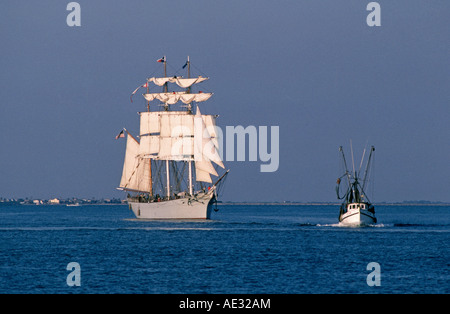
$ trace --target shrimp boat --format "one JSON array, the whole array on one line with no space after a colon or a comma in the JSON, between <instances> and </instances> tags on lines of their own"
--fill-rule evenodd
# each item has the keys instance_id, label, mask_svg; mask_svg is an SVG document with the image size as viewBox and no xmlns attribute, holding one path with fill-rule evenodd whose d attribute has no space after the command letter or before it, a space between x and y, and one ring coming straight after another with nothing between
<instances>
[{"instance_id":1,"label":"shrimp boat","mask_svg":"<svg viewBox=\"0 0 450 314\"><path fill-rule=\"evenodd\" d=\"M192 92L193 87L209 78L201 76L190 78L190 65L189 57L182 69L187 68L187 79L180 76L167 76L166 57L156 60L164 65L164 76L150 78L133 92L130 99L141 88L148 89L143 95L146 102L146 111L138 113L140 117L140 131L138 139L124 128L115 138L127 137L125 156L121 180L118 189L128 191L127 200L129 207L138 219L210 219L212 210L217 208L218 191L228 173L219 155L218 130L215 123L217 115L206 115L201 113L197 103L204 102L211 97L213 93L199 92ZM151 92L151 88L163 89L159 92ZM218 171L220 167L225 172L219 177ZM213 183L211 175L219 178ZM197 112L192 112L195 103Z\"/></svg>"},{"instance_id":2,"label":"shrimp boat","mask_svg":"<svg viewBox=\"0 0 450 314\"><path fill-rule=\"evenodd\" d=\"M375 224L377 220L375 216L375 209L368 197L366 193L367 184L369 180L369 171L374 150L376 149L372 146L370 149L370 153L366 165L363 178L361 179L360 175L366 149L365 148L361 161L359 171L355 171L352 149L352 158L353 170L351 173L348 169L342 145L338 148L342 155L345 172L342 176L337 179L336 193L339 200L344 200L340 207L339 218L339 222L344 225L358 226ZM342 187L341 186L341 181L347 181ZM345 191L341 197L341 189Z\"/></svg>"}]
</instances>

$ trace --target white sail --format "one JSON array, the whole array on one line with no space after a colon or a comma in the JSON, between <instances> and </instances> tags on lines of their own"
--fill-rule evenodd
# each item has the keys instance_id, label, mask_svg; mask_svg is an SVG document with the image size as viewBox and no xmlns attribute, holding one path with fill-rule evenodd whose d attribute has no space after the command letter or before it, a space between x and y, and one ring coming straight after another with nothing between
<instances>
[{"instance_id":1,"label":"white sail","mask_svg":"<svg viewBox=\"0 0 450 314\"><path fill-rule=\"evenodd\" d=\"M169 93L149 93L143 94L144 98L148 101L152 101L156 99L162 102L167 104L172 105L181 100L184 104L189 104L193 102L193 101L198 102L203 102L209 99L212 95L212 93L197 93L175 92L171 92Z\"/></svg>"},{"instance_id":2,"label":"white sail","mask_svg":"<svg viewBox=\"0 0 450 314\"><path fill-rule=\"evenodd\" d=\"M186 78L178 77L174 76L176 77L166 77L158 78L154 77L150 78L147 79L148 82L152 82L156 85L158 86L162 86L168 82L176 84L182 88L188 88L195 84L196 84L200 83L210 78L200 76L196 78Z\"/></svg>"},{"instance_id":3,"label":"white sail","mask_svg":"<svg viewBox=\"0 0 450 314\"><path fill-rule=\"evenodd\" d=\"M172 138L170 137L161 137L160 140L160 147L157 158L164 160L171 160L172 158Z\"/></svg>"},{"instance_id":4,"label":"white sail","mask_svg":"<svg viewBox=\"0 0 450 314\"><path fill-rule=\"evenodd\" d=\"M160 149L160 137L157 135L145 135L140 137L140 146L139 153L140 157L144 158L148 156L149 155L154 155L159 153Z\"/></svg>"},{"instance_id":5,"label":"white sail","mask_svg":"<svg viewBox=\"0 0 450 314\"><path fill-rule=\"evenodd\" d=\"M162 112L158 112L159 116L160 130L160 135L163 137L177 137L181 135L193 135L193 129L192 124L193 116L186 111L164 111Z\"/></svg>"},{"instance_id":6,"label":"white sail","mask_svg":"<svg viewBox=\"0 0 450 314\"><path fill-rule=\"evenodd\" d=\"M201 92L203 93L181 94L180 93L179 98L183 103L188 104L192 103L193 101L198 102L203 102L209 99L212 95L212 93L205 93Z\"/></svg>"},{"instance_id":7,"label":"white sail","mask_svg":"<svg viewBox=\"0 0 450 314\"><path fill-rule=\"evenodd\" d=\"M208 183L212 183L212 180L210 174L206 171L200 170L202 169L197 168L197 162L196 164L196 181L206 182Z\"/></svg>"},{"instance_id":8,"label":"white sail","mask_svg":"<svg viewBox=\"0 0 450 314\"><path fill-rule=\"evenodd\" d=\"M151 101L155 100L158 93L145 93L147 94L143 94L144 98L148 101Z\"/></svg>"},{"instance_id":9,"label":"white sail","mask_svg":"<svg viewBox=\"0 0 450 314\"><path fill-rule=\"evenodd\" d=\"M212 115L202 115L202 117L205 123L207 129L210 135L212 141L217 150L220 149L219 144L219 135L216 128L216 117L218 116ZM224 168L224 166L221 162L220 157L218 161L217 159L217 164L223 168ZM220 164L219 162L220 159Z\"/></svg>"},{"instance_id":10,"label":"white sail","mask_svg":"<svg viewBox=\"0 0 450 314\"><path fill-rule=\"evenodd\" d=\"M218 150L219 148L218 133L216 129L216 125L215 121L217 116L211 115L202 115L202 117L206 130L202 131L205 133L202 135L208 139L203 147L203 154L207 156L212 161L222 168L226 168L225 167L220 157Z\"/></svg>"},{"instance_id":11,"label":"white sail","mask_svg":"<svg viewBox=\"0 0 450 314\"><path fill-rule=\"evenodd\" d=\"M195 84L201 83L202 82L208 79L208 78L200 76L196 78L177 78L175 79L175 83L179 86L183 88L188 88Z\"/></svg>"},{"instance_id":12,"label":"white sail","mask_svg":"<svg viewBox=\"0 0 450 314\"><path fill-rule=\"evenodd\" d=\"M189 137L194 135L194 120L193 115L192 115L188 114L190 115L185 115L181 117L182 121L182 128L183 126L182 132L182 136L185 137Z\"/></svg>"},{"instance_id":13,"label":"white sail","mask_svg":"<svg viewBox=\"0 0 450 314\"><path fill-rule=\"evenodd\" d=\"M218 153L216 148L214 144L211 140L211 136L209 133L203 118L198 107L195 117L194 142L194 156L196 172L196 180L211 183L211 179L210 174L217 176L218 175L211 162L211 160L223 167L223 164Z\"/></svg>"},{"instance_id":14,"label":"white sail","mask_svg":"<svg viewBox=\"0 0 450 314\"><path fill-rule=\"evenodd\" d=\"M149 192L151 187L150 172L150 168L149 160L144 159L139 156L140 146L139 142L128 134L127 137L127 144L124 163L122 175L119 187L125 190L129 190L145 192Z\"/></svg>"},{"instance_id":15,"label":"white sail","mask_svg":"<svg viewBox=\"0 0 450 314\"><path fill-rule=\"evenodd\" d=\"M153 77L146 80L149 82L153 82L155 85L162 86L168 82L172 81L175 79L172 77L165 77L159 78Z\"/></svg>"},{"instance_id":16,"label":"white sail","mask_svg":"<svg viewBox=\"0 0 450 314\"><path fill-rule=\"evenodd\" d=\"M193 154L194 116L185 111L164 111L162 112L147 112L141 113L141 142L140 155L149 158L168 160L193 160Z\"/></svg>"},{"instance_id":17,"label":"white sail","mask_svg":"<svg viewBox=\"0 0 450 314\"><path fill-rule=\"evenodd\" d=\"M138 154L142 157L166 160L195 160L194 138L199 141L197 145L198 151L196 160L207 159L209 163L212 161L224 169L223 163L218 152L219 146L215 122L216 116L210 115L202 115L199 110L195 116L184 111L140 112L141 118L141 146ZM203 166L206 171L212 168ZM194 122L195 119L199 119L198 121ZM214 174L214 172L209 172L210 174Z\"/></svg>"},{"instance_id":18,"label":"white sail","mask_svg":"<svg viewBox=\"0 0 450 314\"><path fill-rule=\"evenodd\" d=\"M142 136L146 134L155 133L159 133L160 131L160 122L159 113L157 112L141 112L140 115L140 136Z\"/></svg>"},{"instance_id":19,"label":"white sail","mask_svg":"<svg viewBox=\"0 0 450 314\"><path fill-rule=\"evenodd\" d=\"M176 103L180 100L180 94L177 92L173 92L171 93L161 93L157 94L156 98L162 102L167 104L172 105Z\"/></svg>"},{"instance_id":20,"label":"white sail","mask_svg":"<svg viewBox=\"0 0 450 314\"><path fill-rule=\"evenodd\" d=\"M169 155L163 156L163 152L160 152L160 159L181 160L193 160L194 148L194 141L193 137L178 137L176 138L171 138L170 145L170 151Z\"/></svg>"}]
</instances>

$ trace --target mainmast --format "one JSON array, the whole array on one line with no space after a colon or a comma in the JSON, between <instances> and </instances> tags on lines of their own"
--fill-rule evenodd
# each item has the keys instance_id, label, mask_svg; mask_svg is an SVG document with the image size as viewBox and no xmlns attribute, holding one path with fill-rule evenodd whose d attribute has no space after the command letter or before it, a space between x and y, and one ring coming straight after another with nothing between
<instances>
[{"instance_id":1,"label":"mainmast","mask_svg":"<svg viewBox=\"0 0 450 314\"><path fill-rule=\"evenodd\" d=\"M170 176L169 165L169 161L170 160L166 159L166 171L167 191L167 199L170 200ZM164 77L167 77L166 57L165 55L163 59L164 69ZM168 93L168 82L166 81L164 85L164 93ZM167 102L165 102L164 107L165 111L169 111L169 106Z\"/></svg>"},{"instance_id":2,"label":"mainmast","mask_svg":"<svg viewBox=\"0 0 450 314\"><path fill-rule=\"evenodd\" d=\"M188 166L189 184L189 194L192 195L193 195L193 185L192 166L192 160L189 159L188 162ZM188 55L187 60L188 74L188 78L190 78L190 60ZM192 114L192 107L190 102L188 105L188 110L189 114ZM191 86L190 85L187 89L187 93L190 94L191 90Z\"/></svg>"},{"instance_id":3,"label":"mainmast","mask_svg":"<svg viewBox=\"0 0 450 314\"><path fill-rule=\"evenodd\" d=\"M153 195L153 190L152 173L152 164L151 159L150 157L148 161L149 163L149 179L150 177L149 183L150 187L149 189L149 193L152 197ZM147 101L147 112L150 112L150 101ZM149 92L149 82L146 82L147 95Z\"/></svg>"},{"instance_id":4,"label":"mainmast","mask_svg":"<svg viewBox=\"0 0 450 314\"><path fill-rule=\"evenodd\" d=\"M166 59L166 56L165 55L163 59L164 69L164 77L167 77ZM168 83L166 80L166 83L164 85L164 93L167 93L168 91ZM169 110L169 106L167 102L166 102L164 106L165 111L168 111Z\"/></svg>"}]
</instances>

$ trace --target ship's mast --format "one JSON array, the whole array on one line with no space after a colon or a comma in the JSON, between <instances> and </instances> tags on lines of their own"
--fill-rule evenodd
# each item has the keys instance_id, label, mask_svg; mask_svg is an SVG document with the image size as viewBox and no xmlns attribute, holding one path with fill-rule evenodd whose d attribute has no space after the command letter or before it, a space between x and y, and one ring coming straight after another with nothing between
<instances>
[{"instance_id":1,"label":"ship's mast","mask_svg":"<svg viewBox=\"0 0 450 314\"><path fill-rule=\"evenodd\" d=\"M163 60L164 68L164 77L167 77L166 60L166 56L164 56L164 62ZM164 93L168 93L168 83L167 81L164 85ZM167 103L165 103L164 106L165 111L168 111L169 109L169 107Z\"/></svg>"},{"instance_id":2,"label":"ship's mast","mask_svg":"<svg viewBox=\"0 0 450 314\"><path fill-rule=\"evenodd\" d=\"M192 195L193 195L193 188L192 169L192 161L190 160L188 161L189 179L189 194ZM188 78L190 78L190 62L189 57L188 55L187 60L188 74ZM191 115L192 111L191 102L188 105L188 111ZM189 86L187 89L187 93L189 94L191 90L191 89Z\"/></svg>"},{"instance_id":3,"label":"ship's mast","mask_svg":"<svg viewBox=\"0 0 450 314\"><path fill-rule=\"evenodd\" d=\"M151 159L150 157L148 161L149 163L149 178L150 176L149 185L150 185L149 192L150 195L153 196L153 190L152 173L152 166ZM150 101L147 101L147 112L150 112ZM146 84L147 94L149 93L149 84L148 80Z\"/></svg>"},{"instance_id":4,"label":"ship's mast","mask_svg":"<svg viewBox=\"0 0 450 314\"><path fill-rule=\"evenodd\" d=\"M187 60L188 74L188 78L190 78L190 62L189 57L188 55ZM187 107L188 108L188 112L191 113L192 113L192 107L190 102ZM190 85L187 89L187 93L190 94L191 92L191 87Z\"/></svg>"},{"instance_id":5,"label":"ship's mast","mask_svg":"<svg viewBox=\"0 0 450 314\"><path fill-rule=\"evenodd\" d=\"M167 190L167 199L170 200L170 178L169 161L167 158L166 163L166 172ZM163 60L164 68L164 77L167 77L166 58L166 56L165 55ZM167 93L168 91L168 83L167 81L164 85L164 92ZM167 102L164 105L165 112L166 111L170 110L169 109Z\"/></svg>"}]
</instances>

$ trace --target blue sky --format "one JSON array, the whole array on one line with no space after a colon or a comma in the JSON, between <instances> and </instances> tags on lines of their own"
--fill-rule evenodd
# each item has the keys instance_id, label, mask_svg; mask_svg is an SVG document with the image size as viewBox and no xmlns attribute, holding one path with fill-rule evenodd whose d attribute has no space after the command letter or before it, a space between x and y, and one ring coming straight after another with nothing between
<instances>
[{"instance_id":1,"label":"blue sky","mask_svg":"<svg viewBox=\"0 0 450 314\"><path fill-rule=\"evenodd\" d=\"M113 140L120 129L138 130L138 111L144 110L144 102L136 94L133 103L129 102L130 93L158 68L157 59L166 54L170 71L180 69L189 55L194 66L210 77L204 88L215 93L211 100L201 106L202 113L219 114L218 126L280 126L280 165L277 172L260 173L260 162L225 162L230 171L222 199L232 201L335 201L335 179L341 175L338 147L342 144L349 155L349 140L353 142L355 157L359 159L366 142L375 146L374 201L425 200L450 202L450 60L450 30L448 17L450 2L442 0L378 1L381 7L381 27L369 27L366 22L368 1L268 1L264 0L218 1L197 0L179 1L78 1L81 7L81 27L69 27L66 23L68 1L1 1L0 6L0 163L0 197L123 197L123 193L115 190L120 180L125 142Z\"/></svg>"}]
</instances>

